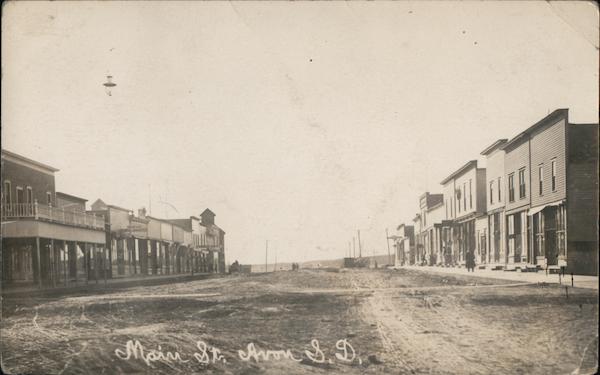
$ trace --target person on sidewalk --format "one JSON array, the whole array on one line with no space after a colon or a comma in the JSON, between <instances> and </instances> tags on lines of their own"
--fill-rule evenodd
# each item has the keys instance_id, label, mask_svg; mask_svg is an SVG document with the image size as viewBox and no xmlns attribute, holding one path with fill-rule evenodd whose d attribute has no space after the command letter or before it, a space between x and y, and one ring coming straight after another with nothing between
<instances>
[{"instance_id":1,"label":"person on sidewalk","mask_svg":"<svg viewBox=\"0 0 600 375\"><path fill-rule=\"evenodd\" d=\"M473 272L474 272L475 264L475 259L474 252L472 251L468 251L466 257L466 266L468 271Z\"/></svg>"}]
</instances>

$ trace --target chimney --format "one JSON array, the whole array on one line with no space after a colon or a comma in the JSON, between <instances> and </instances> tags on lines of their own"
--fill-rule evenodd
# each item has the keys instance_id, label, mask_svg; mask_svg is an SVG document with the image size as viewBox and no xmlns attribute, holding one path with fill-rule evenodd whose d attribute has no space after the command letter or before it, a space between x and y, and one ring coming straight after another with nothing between
<instances>
[{"instance_id":1,"label":"chimney","mask_svg":"<svg viewBox=\"0 0 600 375\"><path fill-rule=\"evenodd\" d=\"M141 207L143 208L138 209L138 217L143 218L147 217L146 216L146 211L145 207Z\"/></svg>"}]
</instances>

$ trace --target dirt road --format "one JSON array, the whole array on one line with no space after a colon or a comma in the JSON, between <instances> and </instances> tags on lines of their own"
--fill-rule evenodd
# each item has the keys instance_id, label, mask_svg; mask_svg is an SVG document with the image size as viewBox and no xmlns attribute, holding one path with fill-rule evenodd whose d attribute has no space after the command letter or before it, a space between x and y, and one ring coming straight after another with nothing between
<instances>
[{"instance_id":1,"label":"dirt road","mask_svg":"<svg viewBox=\"0 0 600 375\"><path fill-rule=\"evenodd\" d=\"M248 276L236 276L168 285L132 288L94 296L69 296L47 299L4 299L2 309L2 367L8 373L80 374L87 373L147 373L306 374L310 373L399 374L513 374L517 373L552 374L591 373L597 363L598 291L584 289L569 289L568 299L564 289L554 286L524 284L501 280L475 278L461 275L448 276L412 270L354 270L345 272L303 270Z\"/></svg>"}]
</instances>

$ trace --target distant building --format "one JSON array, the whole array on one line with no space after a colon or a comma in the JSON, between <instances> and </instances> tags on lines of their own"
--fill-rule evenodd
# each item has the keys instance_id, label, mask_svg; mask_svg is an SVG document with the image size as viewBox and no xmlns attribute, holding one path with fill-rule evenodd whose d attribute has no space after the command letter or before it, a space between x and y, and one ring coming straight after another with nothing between
<instances>
[{"instance_id":1,"label":"distant building","mask_svg":"<svg viewBox=\"0 0 600 375\"><path fill-rule=\"evenodd\" d=\"M107 233L106 244L109 249L111 269L111 277L116 278L147 274L148 236L148 224L149 220L145 217L145 211L140 212L142 216L135 216L131 210L117 206L107 204L99 198L91 206L91 212L103 216L107 227Z\"/></svg>"},{"instance_id":2,"label":"distant building","mask_svg":"<svg viewBox=\"0 0 600 375\"><path fill-rule=\"evenodd\" d=\"M209 252L208 260L209 268L209 272L224 273L226 272L225 267L225 231L223 230L215 224L215 215L211 210L207 208L200 214L201 220L200 224L206 228L206 240L204 245Z\"/></svg>"},{"instance_id":3,"label":"distant building","mask_svg":"<svg viewBox=\"0 0 600 375\"><path fill-rule=\"evenodd\" d=\"M423 246L423 256L422 261L429 265L435 265L441 262L442 256L441 224L444 219L444 203L443 194L431 194L427 192L420 197L420 225L421 229L419 234L420 240Z\"/></svg>"},{"instance_id":4,"label":"distant building","mask_svg":"<svg viewBox=\"0 0 600 375\"><path fill-rule=\"evenodd\" d=\"M425 263L424 254L424 247L422 233L422 223L421 214L417 213L413 219L412 219L414 231L414 260L411 256L411 264L423 265Z\"/></svg>"},{"instance_id":5,"label":"distant building","mask_svg":"<svg viewBox=\"0 0 600 375\"><path fill-rule=\"evenodd\" d=\"M201 225L201 219L192 215L189 219L182 219L168 220L173 223L181 226L186 229L186 233L191 233L191 244L190 248L192 251L192 258L193 265L192 270L195 272L200 272L205 273L209 272L209 266L212 261L210 255L210 251L207 244L207 228ZM214 270L210 272L215 272Z\"/></svg>"},{"instance_id":6,"label":"distant building","mask_svg":"<svg viewBox=\"0 0 600 375\"><path fill-rule=\"evenodd\" d=\"M396 235L394 236L395 260L395 266L408 265L415 264L415 249L414 226L410 225L400 224L396 230Z\"/></svg>"}]
</instances>

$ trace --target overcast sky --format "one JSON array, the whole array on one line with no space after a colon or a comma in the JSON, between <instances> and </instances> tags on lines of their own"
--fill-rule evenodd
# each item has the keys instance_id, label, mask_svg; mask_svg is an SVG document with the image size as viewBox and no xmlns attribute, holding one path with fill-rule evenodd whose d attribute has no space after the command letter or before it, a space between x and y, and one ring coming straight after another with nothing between
<instances>
[{"instance_id":1,"label":"overcast sky","mask_svg":"<svg viewBox=\"0 0 600 375\"><path fill-rule=\"evenodd\" d=\"M498 138L510 138L557 108L569 107L571 122L598 122L598 11L592 3L502 2L280 2L274 3L190 2L149 2L4 2L2 26L2 147L61 169L55 177L59 191L134 209L151 204L153 216L173 218L195 216L208 207L217 214L216 221L226 232L227 262L262 263L266 238L279 262L341 257L359 228L367 253L387 253L384 230L411 220L418 208L418 197L426 191L440 192L439 182ZM102 85L110 73L116 85L109 97Z\"/></svg>"}]
</instances>

